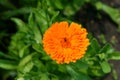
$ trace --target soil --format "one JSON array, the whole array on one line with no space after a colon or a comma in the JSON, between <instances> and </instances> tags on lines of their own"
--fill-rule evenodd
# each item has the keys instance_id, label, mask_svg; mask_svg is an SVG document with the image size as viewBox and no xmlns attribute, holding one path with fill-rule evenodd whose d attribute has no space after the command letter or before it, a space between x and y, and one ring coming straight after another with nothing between
<instances>
[{"instance_id":1,"label":"soil","mask_svg":"<svg viewBox=\"0 0 120 80\"><path fill-rule=\"evenodd\" d=\"M88 31L92 33L94 37L96 37L101 44L105 43L101 41L101 35L105 35L103 37L105 38L106 42L107 42L111 43L113 47L114 47L116 51L120 51L120 35L119 37L120 33L116 30L118 29L118 25L114 22L111 19L105 12L101 11L97 11L94 6L93 6L89 4L88 3L86 7L86 5L82 7L82 9L77 13L75 17L77 21L81 22L84 26L85 27L89 30ZM119 8L120 10L120 0L102 0L102 2L112 7ZM120 80L120 61L111 60L110 63L113 64L113 68L117 71L118 79L119 80ZM112 71L111 73L104 77L104 80L114 80L112 75ZM99 16L100 15L102 16Z\"/></svg>"}]
</instances>

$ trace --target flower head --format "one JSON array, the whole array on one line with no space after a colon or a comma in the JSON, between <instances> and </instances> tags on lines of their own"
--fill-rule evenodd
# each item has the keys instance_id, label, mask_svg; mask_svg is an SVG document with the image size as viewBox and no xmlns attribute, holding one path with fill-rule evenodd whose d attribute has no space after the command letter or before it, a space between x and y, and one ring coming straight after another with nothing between
<instances>
[{"instance_id":1,"label":"flower head","mask_svg":"<svg viewBox=\"0 0 120 80\"><path fill-rule=\"evenodd\" d=\"M46 53L50 55L52 59L57 61L58 64L65 63L74 62L79 59L83 57L86 51L89 44L89 39L87 38L87 34L88 34L85 28L82 28L81 25L78 24L73 22L69 25L68 22L67 22L63 21L65 22L61 22L59 23L57 22L53 24L52 25L45 33L43 39L43 45L44 49L46 52Z\"/></svg>"}]
</instances>

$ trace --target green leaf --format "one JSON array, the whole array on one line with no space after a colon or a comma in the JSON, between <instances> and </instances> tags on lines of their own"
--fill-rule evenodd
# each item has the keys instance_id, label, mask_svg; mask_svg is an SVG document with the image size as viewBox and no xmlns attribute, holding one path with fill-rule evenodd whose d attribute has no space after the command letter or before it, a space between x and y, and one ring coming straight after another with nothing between
<instances>
[{"instance_id":1,"label":"green leaf","mask_svg":"<svg viewBox=\"0 0 120 80\"><path fill-rule=\"evenodd\" d=\"M33 49L34 49L38 52L43 53L45 53L41 44L38 44L36 43L32 45Z\"/></svg>"},{"instance_id":2,"label":"green leaf","mask_svg":"<svg viewBox=\"0 0 120 80\"><path fill-rule=\"evenodd\" d=\"M65 6L64 9L64 14L67 16L71 16L75 14L86 1L87 0L72 0L74 1L70 1L69 3L65 2L67 3L63 5Z\"/></svg>"},{"instance_id":3,"label":"green leaf","mask_svg":"<svg viewBox=\"0 0 120 80\"><path fill-rule=\"evenodd\" d=\"M104 62L100 62L101 67L104 73L109 73L111 70L111 68L108 62L106 61L102 61Z\"/></svg>"},{"instance_id":4,"label":"green leaf","mask_svg":"<svg viewBox=\"0 0 120 80\"><path fill-rule=\"evenodd\" d=\"M59 9L63 9L63 4L62 4L61 0L50 0L51 2L54 3L55 7ZM55 2L55 3L54 2Z\"/></svg>"},{"instance_id":5,"label":"green leaf","mask_svg":"<svg viewBox=\"0 0 120 80\"><path fill-rule=\"evenodd\" d=\"M100 49L99 53L110 53L110 52L112 48L110 44L108 43L104 45L103 48Z\"/></svg>"},{"instance_id":6,"label":"green leaf","mask_svg":"<svg viewBox=\"0 0 120 80\"><path fill-rule=\"evenodd\" d=\"M102 54L98 54L98 55L101 61L102 60L106 59L106 54L104 53L100 53Z\"/></svg>"},{"instance_id":7,"label":"green leaf","mask_svg":"<svg viewBox=\"0 0 120 80\"><path fill-rule=\"evenodd\" d=\"M11 41L9 47L9 52L12 56L13 54L19 58L23 58L22 57L27 55L28 53L29 55L29 47L32 43L36 43L35 42L33 39L33 35L29 34L31 33L26 32L22 32L18 31L16 34L11 37Z\"/></svg>"},{"instance_id":8,"label":"green leaf","mask_svg":"<svg viewBox=\"0 0 120 80\"><path fill-rule=\"evenodd\" d=\"M11 18L11 20L15 22L17 24L18 28L18 30L23 32L27 32L28 29L27 29L26 25L21 19L17 18Z\"/></svg>"},{"instance_id":9,"label":"green leaf","mask_svg":"<svg viewBox=\"0 0 120 80\"><path fill-rule=\"evenodd\" d=\"M118 80L118 75L116 70L114 68L112 72L114 80Z\"/></svg>"},{"instance_id":10,"label":"green leaf","mask_svg":"<svg viewBox=\"0 0 120 80\"><path fill-rule=\"evenodd\" d=\"M91 46L93 50L94 50L97 54L100 49L100 46L98 42L94 37L91 42Z\"/></svg>"},{"instance_id":11,"label":"green leaf","mask_svg":"<svg viewBox=\"0 0 120 80\"><path fill-rule=\"evenodd\" d=\"M66 68L64 64L62 65L58 65L58 70L63 73L66 73Z\"/></svg>"},{"instance_id":12,"label":"green leaf","mask_svg":"<svg viewBox=\"0 0 120 80\"><path fill-rule=\"evenodd\" d=\"M60 12L58 11L56 12L55 12L51 19L51 22L58 16Z\"/></svg>"},{"instance_id":13,"label":"green leaf","mask_svg":"<svg viewBox=\"0 0 120 80\"><path fill-rule=\"evenodd\" d=\"M33 49L42 54L42 58L40 59L45 60L50 60L51 59L49 55L47 55L43 48L42 44L38 44L36 43L32 45Z\"/></svg>"},{"instance_id":14,"label":"green leaf","mask_svg":"<svg viewBox=\"0 0 120 80\"><path fill-rule=\"evenodd\" d=\"M34 9L36 10L32 10L34 11L36 21L38 25L40 32L41 30L42 36L46 30L47 30L49 26L50 18L48 14L49 13L44 12L46 11L42 9L38 10Z\"/></svg>"},{"instance_id":15,"label":"green leaf","mask_svg":"<svg viewBox=\"0 0 120 80\"><path fill-rule=\"evenodd\" d=\"M35 24L34 25L33 13L31 12L28 18L28 24L31 29Z\"/></svg>"},{"instance_id":16,"label":"green leaf","mask_svg":"<svg viewBox=\"0 0 120 80\"><path fill-rule=\"evenodd\" d=\"M99 77L103 76L105 74L102 70L100 65L98 61L94 64L95 65L89 66L88 73L89 75Z\"/></svg>"},{"instance_id":17,"label":"green leaf","mask_svg":"<svg viewBox=\"0 0 120 80\"><path fill-rule=\"evenodd\" d=\"M45 74L41 74L41 75L40 78L41 76L40 80L49 80L49 79L48 75L44 73Z\"/></svg>"},{"instance_id":18,"label":"green leaf","mask_svg":"<svg viewBox=\"0 0 120 80\"><path fill-rule=\"evenodd\" d=\"M25 50L26 49L31 45L27 45L23 47L22 48L19 52L19 57L22 58L24 56Z\"/></svg>"},{"instance_id":19,"label":"green leaf","mask_svg":"<svg viewBox=\"0 0 120 80\"><path fill-rule=\"evenodd\" d=\"M91 80L88 76L81 73L79 73L69 66L67 64L66 68L67 66L67 70L69 74L70 74L73 79L74 80Z\"/></svg>"},{"instance_id":20,"label":"green leaf","mask_svg":"<svg viewBox=\"0 0 120 80\"><path fill-rule=\"evenodd\" d=\"M119 25L119 29L118 29L120 32L120 14L119 10L106 5L100 2L97 2L95 5L98 10L102 10L106 12L111 18L111 19Z\"/></svg>"},{"instance_id":21,"label":"green leaf","mask_svg":"<svg viewBox=\"0 0 120 80\"><path fill-rule=\"evenodd\" d=\"M33 53L27 56L21 60L18 66L18 70L19 70L23 69L26 65L27 64L32 60L32 57L37 53Z\"/></svg>"},{"instance_id":22,"label":"green leaf","mask_svg":"<svg viewBox=\"0 0 120 80\"><path fill-rule=\"evenodd\" d=\"M50 79L52 80L58 80L60 79L56 76L55 76Z\"/></svg>"},{"instance_id":23,"label":"green leaf","mask_svg":"<svg viewBox=\"0 0 120 80\"><path fill-rule=\"evenodd\" d=\"M1 68L9 70L16 69L17 68L17 64L15 62L8 60L0 60L0 68Z\"/></svg>"},{"instance_id":24,"label":"green leaf","mask_svg":"<svg viewBox=\"0 0 120 80\"><path fill-rule=\"evenodd\" d=\"M13 16L23 14L27 14L31 12L31 8L27 7L25 7L21 8L12 10L8 10L2 13L1 16L2 14L1 18L3 19L7 19L12 17Z\"/></svg>"},{"instance_id":25,"label":"green leaf","mask_svg":"<svg viewBox=\"0 0 120 80\"><path fill-rule=\"evenodd\" d=\"M75 63L71 63L71 67L74 68L76 68L74 69L83 73L87 74L88 64L86 64L86 63L79 60Z\"/></svg>"},{"instance_id":26,"label":"green leaf","mask_svg":"<svg viewBox=\"0 0 120 80\"><path fill-rule=\"evenodd\" d=\"M35 67L36 66L37 67L37 71L34 72L45 72L46 73L48 68L46 68L46 66L42 63L43 62L38 59L36 58L32 60L32 61ZM49 67L50 67L50 66L49 65Z\"/></svg>"},{"instance_id":27,"label":"green leaf","mask_svg":"<svg viewBox=\"0 0 120 80\"><path fill-rule=\"evenodd\" d=\"M87 0L73 0L73 4L75 7L76 9L77 7L77 11L86 1Z\"/></svg>"},{"instance_id":28,"label":"green leaf","mask_svg":"<svg viewBox=\"0 0 120 80\"><path fill-rule=\"evenodd\" d=\"M90 46L88 46L85 56L87 58L93 56L93 58L96 54L95 50Z\"/></svg>"},{"instance_id":29,"label":"green leaf","mask_svg":"<svg viewBox=\"0 0 120 80\"><path fill-rule=\"evenodd\" d=\"M66 66L67 68L68 73L76 80L78 80L77 74L70 66Z\"/></svg>"},{"instance_id":30,"label":"green leaf","mask_svg":"<svg viewBox=\"0 0 120 80\"><path fill-rule=\"evenodd\" d=\"M42 35L41 30L39 30L38 26L35 24L37 24L33 18L33 14L32 12L29 16L28 21L28 25L30 29L30 31L34 34L34 38L37 43L42 43Z\"/></svg>"},{"instance_id":31,"label":"green leaf","mask_svg":"<svg viewBox=\"0 0 120 80\"><path fill-rule=\"evenodd\" d=\"M23 70L23 73L27 73L30 72L34 65L32 61L29 61L31 62L27 63Z\"/></svg>"},{"instance_id":32,"label":"green leaf","mask_svg":"<svg viewBox=\"0 0 120 80\"><path fill-rule=\"evenodd\" d=\"M16 80L26 80L22 77L18 77L20 78L16 78Z\"/></svg>"},{"instance_id":33,"label":"green leaf","mask_svg":"<svg viewBox=\"0 0 120 80\"><path fill-rule=\"evenodd\" d=\"M120 60L120 52L113 52L113 53L108 55L108 58L111 59L116 60Z\"/></svg>"},{"instance_id":34,"label":"green leaf","mask_svg":"<svg viewBox=\"0 0 120 80\"><path fill-rule=\"evenodd\" d=\"M2 52L0 52L0 58L4 58L11 59L16 59L12 54L12 56L8 54L6 54Z\"/></svg>"},{"instance_id":35,"label":"green leaf","mask_svg":"<svg viewBox=\"0 0 120 80\"><path fill-rule=\"evenodd\" d=\"M74 6L72 6L70 4L66 5L66 6L63 13L65 14L63 15L70 16L74 15L76 11L75 10L73 7Z\"/></svg>"},{"instance_id":36,"label":"green leaf","mask_svg":"<svg viewBox=\"0 0 120 80\"><path fill-rule=\"evenodd\" d=\"M99 10L104 10L113 20L119 24L120 20L120 17L119 10L116 9L106 5L104 3L98 2L96 4L96 8Z\"/></svg>"},{"instance_id":37,"label":"green leaf","mask_svg":"<svg viewBox=\"0 0 120 80\"><path fill-rule=\"evenodd\" d=\"M46 0L50 7L59 9L63 9L63 7L62 0ZM54 2L55 2L55 3L54 4Z\"/></svg>"},{"instance_id":38,"label":"green leaf","mask_svg":"<svg viewBox=\"0 0 120 80\"><path fill-rule=\"evenodd\" d=\"M54 5L59 9L63 9L63 5L61 1L62 0L53 0ZM55 2L55 3L54 4L54 2Z\"/></svg>"}]
</instances>

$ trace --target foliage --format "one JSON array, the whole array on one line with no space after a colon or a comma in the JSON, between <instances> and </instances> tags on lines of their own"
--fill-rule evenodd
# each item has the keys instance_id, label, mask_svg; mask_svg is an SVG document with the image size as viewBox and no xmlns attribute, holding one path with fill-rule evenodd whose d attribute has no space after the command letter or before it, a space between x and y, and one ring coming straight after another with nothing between
<instances>
[{"instance_id":1,"label":"foliage","mask_svg":"<svg viewBox=\"0 0 120 80\"><path fill-rule=\"evenodd\" d=\"M120 20L120 14L119 10L115 9L104 4L100 2L97 2L95 5L98 10L102 10L106 12L111 18L114 22L118 24L118 30L120 33L120 22L119 24Z\"/></svg>"},{"instance_id":2,"label":"foliage","mask_svg":"<svg viewBox=\"0 0 120 80\"><path fill-rule=\"evenodd\" d=\"M15 33L10 37L11 39L6 53L0 51L0 68L1 68L8 71L13 73L7 73L9 72L4 73L3 77L5 77L4 75L9 74L7 75L15 77L16 80L64 80L93 80L94 78L99 79L108 73L110 73L112 70L111 64L108 63L109 60L120 60L120 52L116 52L113 47L108 43L104 43L106 44L102 47L94 37L90 35L88 36L90 40L90 46L89 46L85 56L80 60L79 59L76 63L64 64L59 64L59 65L48 56L43 49L42 40L44 32L46 31L53 22L59 21L66 20L69 22L73 21L71 19L74 14L80 9L82 5L85 5L85 3L89 3L93 5L99 10L104 10L112 19L114 21L119 25L119 12L116 10L102 3L97 0L45 0L29 0L31 1L23 0L18 0L21 6L18 6L14 4L8 0L1 0L0 3L6 10L6 11L3 10L1 14L0 12L1 20L1 21L5 20L9 20L9 19L15 23L16 23L17 32ZM0 34L0 39L1 39L5 36L6 32L2 31ZM19 18L21 14L23 19ZM117 77L115 76L116 80L117 80Z\"/></svg>"}]
</instances>

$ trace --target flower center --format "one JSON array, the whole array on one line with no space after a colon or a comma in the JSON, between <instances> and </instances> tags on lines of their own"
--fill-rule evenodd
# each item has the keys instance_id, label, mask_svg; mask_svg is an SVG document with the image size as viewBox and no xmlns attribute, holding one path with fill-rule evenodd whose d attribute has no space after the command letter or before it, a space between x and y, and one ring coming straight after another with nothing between
<instances>
[{"instance_id":1,"label":"flower center","mask_svg":"<svg viewBox=\"0 0 120 80\"><path fill-rule=\"evenodd\" d=\"M71 46L71 45L68 39L67 38L63 38L61 41L61 44L63 48L67 48Z\"/></svg>"}]
</instances>

